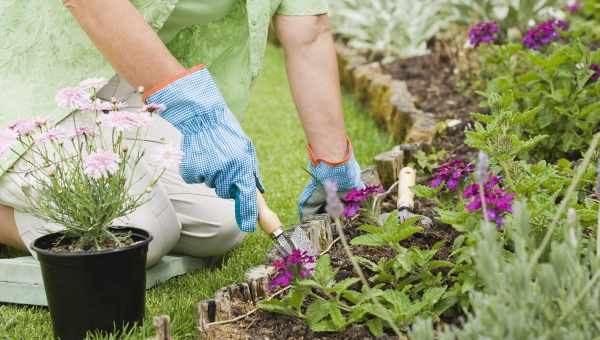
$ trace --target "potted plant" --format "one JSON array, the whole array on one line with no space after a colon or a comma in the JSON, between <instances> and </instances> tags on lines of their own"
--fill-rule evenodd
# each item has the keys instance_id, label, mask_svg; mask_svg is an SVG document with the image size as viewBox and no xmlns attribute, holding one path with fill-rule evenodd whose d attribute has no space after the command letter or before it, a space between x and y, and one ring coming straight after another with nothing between
<instances>
[{"instance_id":1,"label":"potted plant","mask_svg":"<svg viewBox=\"0 0 600 340\"><path fill-rule=\"evenodd\" d=\"M145 196L163 173L159 171L149 182L149 187L141 193L131 190L136 179L135 171L144 154L141 144L143 130L156 111L165 107L156 106L133 109L113 98L109 103L96 97L96 92L105 82L92 80L83 82L78 87L62 89L56 97L58 104L76 110L68 124L63 123L57 126L42 118L17 121L3 131L5 150L29 149L27 156L22 158L24 178L28 179L22 187L32 214L50 223L64 227L62 231L45 235L35 240L31 246L40 262L46 294L56 337L63 340L82 339L88 331L113 332L143 321L145 304L145 277L146 255L152 236L142 229L114 226L116 220L126 216L144 203ZM7 148L7 136L12 136L13 144ZM70 133L63 129L64 124L74 128Z\"/></svg>"}]
</instances>

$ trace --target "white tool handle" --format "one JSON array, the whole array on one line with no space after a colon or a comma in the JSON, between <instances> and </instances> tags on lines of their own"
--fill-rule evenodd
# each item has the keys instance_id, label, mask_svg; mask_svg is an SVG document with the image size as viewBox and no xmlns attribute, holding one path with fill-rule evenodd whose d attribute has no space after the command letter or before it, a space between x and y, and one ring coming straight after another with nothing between
<instances>
[{"instance_id":1,"label":"white tool handle","mask_svg":"<svg viewBox=\"0 0 600 340\"><path fill-rule=\"evenodd\" d=\"M269 235L273 234L277 229L282 228L282 224L280 220L276 214L269 208L261 192L257 190L257 199L259 218L259 222L262 230Z\"/></svg>"},{"instance_id":2,"label":"white tool handle","mask_svg":"<svg viewBox=\"0 0 600 340\"><path fill-rule=\"evenodd\" d=\"M398 197L397 202L397 209L406 208L412 210L414 207L414 194L411 190L411 187L415 185L416 181L416 173L415 169L409 167L405 167L400 170L399 175Z\"/></svg>"}]
</instances>

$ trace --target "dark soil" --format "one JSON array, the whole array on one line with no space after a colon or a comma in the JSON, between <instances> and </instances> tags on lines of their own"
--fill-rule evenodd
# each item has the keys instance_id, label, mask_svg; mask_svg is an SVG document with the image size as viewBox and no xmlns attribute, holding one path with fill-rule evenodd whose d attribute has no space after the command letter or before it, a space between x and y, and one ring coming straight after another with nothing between
<instances>
[{"instance_id":1,"label":"dark soil","mask_svg":"<svg viewBox=\"0 0 600 340\"><path fill-rule=\"evenodd\" d=\"M135 243L135 241L129 232L124 234L119 234L115 235L119 241L119 244L114 238L104 238L100 240L86 240L74 238L64 238L58 239L56 243L51 246L48 250L58 253L73 252L92 252L122 248L127 247Z\"/></svg>"},{"instance_id":2,"label":"dark soil","mask_svg":"<svg viewBox=\"0 0 600 340\"><path fill-rule=\"evenodd\" d=\"M382 65L385 72L391 75L395 79L405 81L411 94L415 97L416 106L423 111L434 114L438 121L459 120L459 124L449 128L446 132L436 137L432 146L437 150L444 149L448 151L447 159L463 159L472 158L474 150L464 144L464 130L473 123L469 113L484 111L479 106L477 96L470 96L463 93L456 84L454 75L456 67L452 58L446 54L434 45L430 55L398 60L386 65Z\"/></svg>"}]
</instances>

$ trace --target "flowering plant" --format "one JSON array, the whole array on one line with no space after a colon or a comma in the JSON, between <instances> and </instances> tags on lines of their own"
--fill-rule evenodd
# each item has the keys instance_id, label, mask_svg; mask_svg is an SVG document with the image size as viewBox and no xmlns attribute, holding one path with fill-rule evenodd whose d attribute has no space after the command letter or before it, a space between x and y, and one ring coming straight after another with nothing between
<instances>
[{"instance_id":1,"label":"flowering plant","mask_svg":"<svg viewBox=\"0 0 600 340\"><path fill-rule=\"evenodd\" d=\"M569 25L567 21L555 19L551 19L546 21L539 24L533 28L529 29L523 38L522 43L527 47L534 50L539 50L542 46L550 44L551 42L560 39L560 31L566 31L569 29Z\"/></svg>"},{"instance_id":2,"label":"flowering plant","mask_svg":"<svg viewBox=\"0 0 600 340\"><path fill-rule=\"evenodd\" d=\"M481 184L477 183L472 184L465 189L463 193L463 198L469 200L469 202L466 207L467 211L472 212L478 211L484 209L487 219L495 222L498 227L503 226L503 214L512 212L512 205L515 194L513 193L507 193L504 189L500 188L501 180L500 178L494 175L489 175L483 184L483 196L481 193Z\"/></svg>"},{"instance_id":3,"label":"flowering plant","mask_svg":"<svg viewBox=\"0 0 600 340\"><path fill-rule=\"evenodd\" d=\"M99 99L96 92L105 82L97 78L82 82L79 86L60 90L56 97L57 105L74 110L73 121L66 121L57 126L44 118L27 119L16 121L0 132L0 152L16 151L15 146L19 145L29 150L18 168L10 171L22 175L24 182L19 184L28 202L29 212L49 222L64 226L65 238L74 239L71 250L96 250L119 247L125 239L119 238L109 229L115 220L129 214L144 203L145 196L161 177L164 169L148 180L144 179L144 188L139 189L140 179L135 172L145 154L140 144L143 128L147 126L153 114L165 109L159 106L146 107L137 109L130 107L114 98L110 102ZM159 157L165 158L163 164L177 163L180 158L179 152L165 146Z\"/></svg>"},{"instance_id":4,"label":"flowering plant","mask_svg":"<svg viewBox=\"0 0 600 340\"><path fill-rule=\"evenodd\" d=\"M364 203L377 194L382 193L385 191L382 186L368 186L363 189L352 189L349 193L345 195L343 199L344 203L343 217L350 218L355 216L358 214Z\"/></svg>"},{"instance_id":5,"label":"flowering plant","mask_svg":"<svg viewBox=\"0 0 600 340\"><path fill-rule=\"evenodd\" d=\"M430 182L430 187L435 189L436 188L446 189L450 191L455 191L460 184L460 182L466 179L474 170L474 165L471 163L467 164L461 160L455 160L448 163L446 163L437 168L435 177Z\"/></svg>"},{"instance_id":6,"label":"flowering plant","mask_svg":"<svg viewBox=\"0 0 600 340\"><path fill-rule=\"evenodd\" d=\"M472 46L477 47L482 43L487 44L492 43L497 40L500 29L495 21L488 21L486 22L482 22L472 27L469 31L469 41Z\"/></svg>"},{"instance_id":7,"label":"flowering plant","mask_svg":"<svg viewBox=\"0 0 600 340\"><path fill-rule=\"evenodd\" d=\"M273 261L272 265L278 271L271 282L271 289L275 289L279 287L286 287L298 279L303 279L308 277L312 273L314 266L316 260L314 256L309 256L306 251L301 251L295 248L290 255L286 256L281 259Z\"/></svg>"}]
</instances>

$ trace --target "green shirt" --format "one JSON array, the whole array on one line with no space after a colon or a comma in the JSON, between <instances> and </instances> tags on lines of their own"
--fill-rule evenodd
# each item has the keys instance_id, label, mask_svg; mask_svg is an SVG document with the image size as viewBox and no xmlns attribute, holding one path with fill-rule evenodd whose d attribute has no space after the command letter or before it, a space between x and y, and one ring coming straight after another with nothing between
<instances>
[{"instance_id":1,"label":"green shirt","mask_svg":"<svg viewBox=\"0 0 600 340\"><path fill-rule=\"evenodd\" d=\"M151 26L166 43L168 47L185 67L202 63L208 66L232 111L238 115L242 113L247 103L252 82L259 74L266 45L270 18L274 15L314 15L327 13L326 0L131 0ZM59 0L42 1L0 0L0 7L0 90L0 128L17 119L38 116L47 116L59 122L71 113L55 106L54 97L58 89L76 84L83 79L94 77L109 78L115 73ZM0 176L15 162L18 157L11 155L0 160Z\"/></svg>"}]
</instances>

